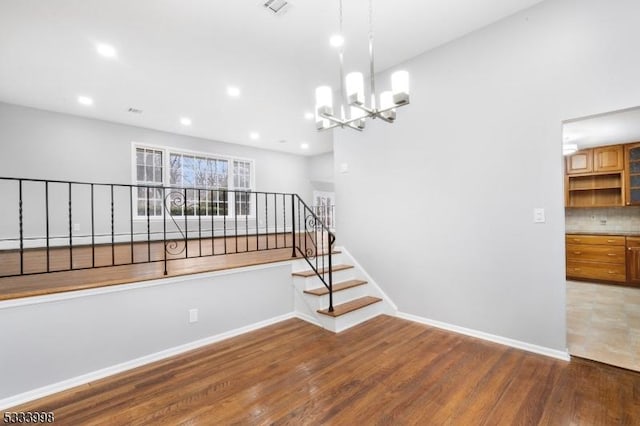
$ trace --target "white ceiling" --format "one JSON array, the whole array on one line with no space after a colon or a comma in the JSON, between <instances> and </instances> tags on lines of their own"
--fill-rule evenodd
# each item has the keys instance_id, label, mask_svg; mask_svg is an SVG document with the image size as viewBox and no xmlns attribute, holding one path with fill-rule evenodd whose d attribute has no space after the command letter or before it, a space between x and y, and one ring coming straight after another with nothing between
<instances>
[{"instance_id":1,"label":"white ceiling","mask_svg":"<svg viewBox=\"0 0 640 426\"><path fill-rule=\"evenodd\" d=\"M337 87L338 65L336 52L328 45L328 38L338 29L338 0L291 0L292 6L283 16L273 16L256 0L1 0L0 8L0 101L200 137L308 155L333 150L330 133L316 133L313 121L304 119L304 111L314 111L313 89L322 83ZM376 70L383 70L537 3L542 0L375 0L374 7ZM354 69L367 70L367 0L344 0L345 52L346 72ZM109 59L97 55L95 44L100 42L112 44L117 50L117 58ZM230 99L225 92L227 85L237 85L242 91L240 98ZM94 105L87 107L76 103L78 94L94 98ZM178 123L181 116L191 117L193 124L189 128ZM251 131L261 133L258 142L248 138ZM143 109L139 116L127 112L129 107ZM299 148L304 141L311 146L306 152Z\"/></svg>"},{"instance_id":2,"label":"white ceiling","mask_svg":"<svg viewBox=\"0 0 640 426\"><path fill-rule=\"evenodd\" d=\"M579 149L601 146L627 143L640 141L640 107L636 107L619 111L610 112L573 120L569 120L563 124L563 139L565 143L570 143L577 144Z\"/></svg>"}]
</instances>

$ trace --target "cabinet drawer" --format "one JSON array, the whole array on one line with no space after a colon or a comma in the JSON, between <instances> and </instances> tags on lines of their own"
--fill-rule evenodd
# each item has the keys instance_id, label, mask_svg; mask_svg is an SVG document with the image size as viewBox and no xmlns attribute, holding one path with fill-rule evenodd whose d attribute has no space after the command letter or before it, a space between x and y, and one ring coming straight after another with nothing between
<instances>
[{"instance_id":1,"label":"cabinet drawer","mask_svg":"<svg viewBox=\"0 0 640 426\"><path fill-rule=\"evenodd\" d=\"M621 246L625 245L625 236L614 236L592 235L566 234L566 244L589 244L600 245Z\"/></svg>"},{"instance_id":2,"label":"cabinet drawer","mask_svg":"<svg viewBox=\"0 0 640 426\"><path fill-rule=\"evenodd\" d=\"M591 245L567 244L566 247L566 259L572 261L588 261L605 263L624 264L626 255L624 246Z\"/></svg>"},{"instance_id":3,"label":"cabinet drawer","mask_svg":"<svg viewBox=\"0 0 640 426\"><path fill-rule=\"evenodd\" d=\"M590 279L619 282L626 282L626 269L624 264L613 264L595 263L571 261L567 261L566 273L567 277Z\"/></svg>"}]
</instances>

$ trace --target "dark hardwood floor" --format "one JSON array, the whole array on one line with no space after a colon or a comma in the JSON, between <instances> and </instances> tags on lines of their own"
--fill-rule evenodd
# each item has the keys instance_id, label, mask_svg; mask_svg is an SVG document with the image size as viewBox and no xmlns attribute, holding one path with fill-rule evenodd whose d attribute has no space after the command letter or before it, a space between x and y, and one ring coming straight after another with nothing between
<instances>
[{"instance_id":1,"label":"dark hardwood floor","mask_svg":"<svg viewBox=\"0 0 640 426\"><path fill-rule=\"evenodd\" d=\"M334 334L299 320L290 320L64 392L15 408L10 411L42 410L55 412L56 425L226 425L230 424L355 425L635 425L640 424L640 374L582 359L565 362L387 316L381 316L342 333Z\"/></svg>"}]
</instances>

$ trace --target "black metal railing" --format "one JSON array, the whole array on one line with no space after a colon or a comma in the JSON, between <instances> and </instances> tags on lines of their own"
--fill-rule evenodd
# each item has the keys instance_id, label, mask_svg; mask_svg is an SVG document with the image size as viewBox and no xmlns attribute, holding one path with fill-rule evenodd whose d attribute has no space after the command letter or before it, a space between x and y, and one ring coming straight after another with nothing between
<instances>
[{"instance_id":1,"label":"black metal railing","mask_svg":"<svg viewBox=\"0 0 640 426\"><path fill-rule=\"evenodd\" d=\"M0 205L0 278L157 262L164 262L164 273L168 275L171 262L184 259L291 248L292 257L303 256L330 292L330 309L333 310L332 295L331 254L335 238L326 225L297 194L223 189L171 187L152 185L114 184L4 177L0 177L0 196L3 201Z\"/></svg>"},{"instance_id":2,"label":"black metal railing","mask_svg":"<svg viewBox=\"0 0 640 426\"><path fill-rule=\"evenodd\" d=\"M313 208L308 206L300 197L296 197L294 202L297 202L297 206L292 205L292 211L297 212L298 216L297 221L294 220L293 223L301 224L305 229L299 228L299 232L293 234L298 240L297 244L294 244L294 249L301 253L321 281L329 291L329 312L333 312L333 290L332 257L335 240L335 236L315 212Z\"/></svg>"}]
</instances>

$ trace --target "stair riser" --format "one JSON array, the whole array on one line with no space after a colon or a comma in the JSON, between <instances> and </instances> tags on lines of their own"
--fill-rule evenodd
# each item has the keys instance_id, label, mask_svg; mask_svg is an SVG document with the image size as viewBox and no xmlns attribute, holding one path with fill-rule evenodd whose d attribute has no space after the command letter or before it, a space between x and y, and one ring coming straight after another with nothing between
<instances>
[{"instance_id":1,"label":"stair riser","mask_svg":"<svg viewBox=\"0 0 640 426\"><path fill-rule=\"evenodd\" d=\"M310 290L324 286L323 282L315 275L310 277L306 277L293 276L294 284L295 282L297 288L301 288L304 290ZM333 272L333 282L336 283L349 280L355 278L355 268L350 268L342 270ZM328 280L328 274L325 274L326 279Z\"/></svg>"},{"instance_id":2,"label":"stair riser","mask_svg":"<svg viewBox=\"0 0 640 426\"><path fill-rule=\"evenodd\" d=\"M319 315L322 324L324 328L334 332L340 332L370 319L383 313L383 303L378 302L348 313L339 317L334 318L324 315Z\"/></svg>"},{"instance_id":3,"label":"stair riser","mask_svg":"<svg viewBox=\"0 0 640 426\"><path fill-rule=\"evenodd\" d=\"M292 271L295 272L305 271L310 269L309 263L303 258L297 258L299 259L292 262ZM343 254L332 254L332 264L337 265L343 263ZM324 256L324 266L328 268L328 256ZM318 257L318 264L319 268L322 268L322 259ZM311 260L312 263L315 267L315 260Z\"/></svg>"},{"instance_id":4,"label":"stair riser","mask_svg":"<svg viewBox=\"0 0 640 426\"><path fill-rule=\"evenodd\" d=\"M363 285L354 287L336 292L333 295L333 300L334 306L340 304L368 295L367 290L367 285ZM316 309L326 309L329 305L329 295L319 296L305 294L305 297L309 304L309 306L313 306Z\"/></svg>"}]
</instances>

